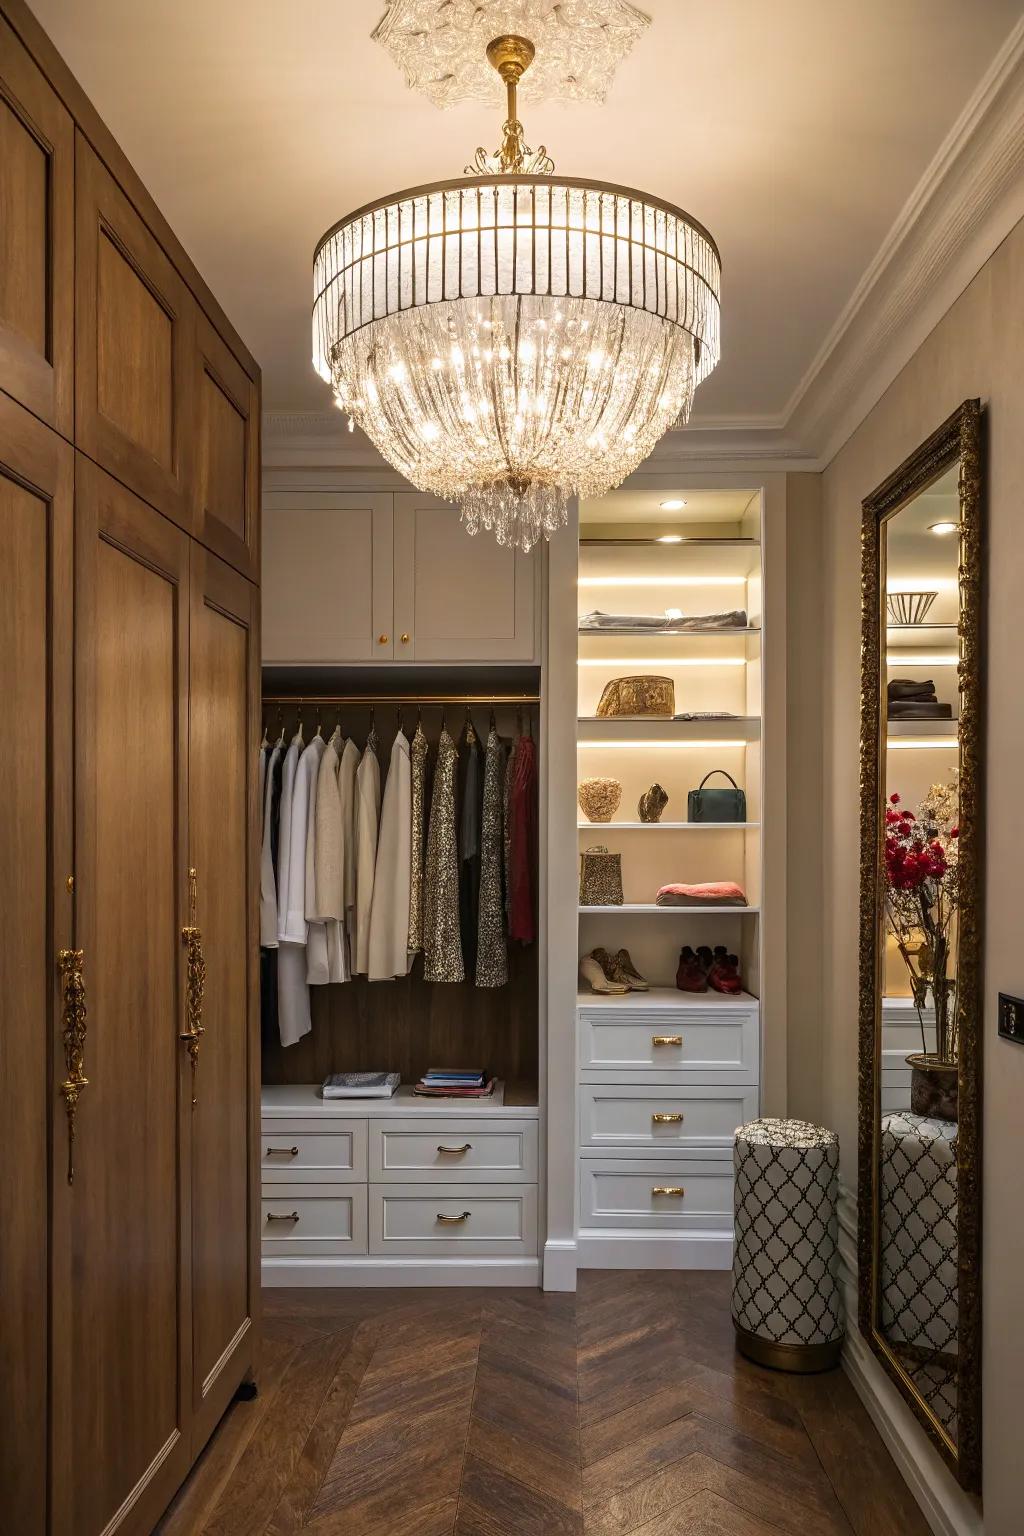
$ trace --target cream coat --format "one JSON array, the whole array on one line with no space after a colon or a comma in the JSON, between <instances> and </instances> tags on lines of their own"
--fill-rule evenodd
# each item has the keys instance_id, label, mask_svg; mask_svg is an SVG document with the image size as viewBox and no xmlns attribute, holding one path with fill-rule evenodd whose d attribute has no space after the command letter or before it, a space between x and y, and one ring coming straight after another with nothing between
<instances>
[{"instance_id":1,"label":"cream coat","mask_svg":"<svg viewBox=\"0 0 1024 1536\"><path fill-rule=\"evenodd\" d=\"M411 961L408 946L411 879L411 769L409 741L400 730L393 745L384 795L374 879L368 950L368 974L370 980L384 980L407 974Z\"/></svg>"},{"instance_id":2,"label":"cream coat","mask_svg":"<svg viewBox=\"0 0 1024 1536\"><path fill-rule=\"evenodd\" d=\"M287 929L287 894L291 883L293 842L298 853L299 841L293 834L301 826L301 855L297 861L301 872L299 890L304 895L304 841L308 795L300 816L295 816L295 791L302 748L301 734L296 734L288 748L284 763L279 818L280 822L278 886L278 1017L281 1043L285 1046L295 1043L311 1030L309 991L306 983L305 922L301 906L301 939L290 940Z\"/></svg>"},{"instance_id":3,"label":"cream coat","mask_svg":"<svg viewBox=\"0 0 1024 1536\"><path fill-rule=\"evenodd\" d=\"M370 922L381 803L379 762L373 746L368 742L356 773L355 820L355 920L353 973L366 974L369 962Z\"/></svg>"}]
</instances>

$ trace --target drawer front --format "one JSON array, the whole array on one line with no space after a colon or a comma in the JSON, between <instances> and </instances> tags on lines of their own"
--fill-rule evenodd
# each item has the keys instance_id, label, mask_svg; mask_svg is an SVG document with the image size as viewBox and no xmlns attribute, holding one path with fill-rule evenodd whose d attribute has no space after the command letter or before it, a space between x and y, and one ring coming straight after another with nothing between
<instances>
[{"instance_id":1,"label":"drawer front","mask_svg":"<svg viewBox=\"0 0 1024 1536\"><path fill-rule=\"evenodd\" d=\"M580 1166L580 1227L616 1229L731 1231L733 1224L733 1178L731 1164L710 1162L706 1160L656 1164L584 1160Z\"/></svg>"},{"instance_id":2,"label":"drawer front","mask_svg":"<svg viewBox=\"0 0 1024 1536\"><path fill-rule=\"evenodd\" d=\"M713 1016L661 1010L582 1010L579 1023L579 1066L582 1071L620 1072L624 1071L667 1072L679 1076L723 1082L757 1083L759 1063L757 1011L715 1009Z\"/></svg>"},{"instance_id":3,"label":"drawer front","mask_svg":"<svg viewBox=\"0 0 1024 1536\"><path fill-rule=\"evenodd\" d=\"M315 1190L307 1183L282 1184L270 1191L265 1185L261 1205L262 1249L264 1256L310 1256L334 1254L366 1255L367 1250L367 1193L365 1184L321 1184Z\"/></svg>"},{"instance_id":4,"label":"drawer front","mask_svg":"<svg viewBox=\"0 0 1024 1536\"><path fill-rule=\"evenodd\" d=\"M369 1173L372 1181L403 1182L485 1182L494 1181L535 1182L537 1177L537 1123L533 1121L503 1121L499 1124L437 1122L424 1126L422 1119L378 1121L370 1123Z\"/></svg>"},{"instance_id":5,"label":"drawer front","mask_svg":"<svg viewBox=\"0 0 1024 1536\"><path fill-rule=\"evenodd\" d=\"M377 1254L440 1256L446 1254L493 1256L534 1254L536 1250L536 1185L492 1184L456 1186L444 1183L401 1188L383 1184L370 1186L370 1253Z\"/></svg>"},{"instance_id":6,"label":"drawer front","mask_svg":"<svg viewBox=\"0 0 1024 1536\"><path fill-rule=\"evenodd\" d=\"M632 1086L584 1084L580 1089L580 1147L617 1152L621 1150L693 1152L731 1157L736 1128L757 1116L758 1089L715 1085L698 1087L638 1085Z\"/></svg>"},{"instance_id":7,"label":"drawer front","mask_svg":"<svg viewBox=\"0 0 1024 1536\"><path fill-rule=\"evenodd\" d=\"M367 1125L365 1121L332 1121L329 1129L320 1124L313 1128L304 1120L264 1120L260 1142L262 1180L264 1184L283 1182L304 1183L365 1181L367 1166Z\"/></svg>"}]
</instances>

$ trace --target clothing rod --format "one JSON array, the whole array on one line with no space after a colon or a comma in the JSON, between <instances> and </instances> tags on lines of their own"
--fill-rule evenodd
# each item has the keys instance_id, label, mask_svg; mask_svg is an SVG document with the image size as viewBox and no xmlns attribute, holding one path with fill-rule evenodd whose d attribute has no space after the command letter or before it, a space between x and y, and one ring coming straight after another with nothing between
<instances>
[{"instance_id":1,"label":"clothing rod","mask_svg":"<svg viewBox=\"0 0 1024 1536\"><path fill-rule=\"evenodd\" d=\"M507 705L536 704L540 702L540 694L498 694L487 694L417 695L413 694L371 695L364 694L336 695L297 694L289 695L262 695L263 705L308 705L365 704L428 705Z\"/></svg>"}]
</instances>

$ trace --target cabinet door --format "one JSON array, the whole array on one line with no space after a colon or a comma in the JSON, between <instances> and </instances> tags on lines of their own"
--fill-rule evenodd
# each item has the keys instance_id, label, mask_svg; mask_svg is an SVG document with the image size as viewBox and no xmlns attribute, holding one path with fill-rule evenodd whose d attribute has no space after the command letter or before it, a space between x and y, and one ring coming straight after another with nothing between
<instances>
[{"instance_id":1,"label":"cabinet door","mask_svg":"<svg viewBox=\"0 0 1024 1536\"><path fill-rule=\"evenodd\" d=\"M393 526L391 494L322 492L269 493L264 499L262 534L263 664L337 664L391 660L395 651L392 633L393 591Z\"/></svg>"},{"instance_id":2,"label":"cabinet door","mask_svg":"<svg viewBox=\"0 0 1024 1536\"><path fill-rule=\"evenodd\" d=\"M76 445L145 500L188 530L193 516L189 497L194 417L190 395L194 378L194 302L180 277L135 210L80 133L76 140Z\"/></svg>"},{"instance_id":3,"label":"cabinet door","mask_svg":"<svg viewBox=\"0 0 1024 1536\"><path fill-rule=\"evenodd\" d=\"M74 135L73 122L10 27L0 17L0 382L0 387L69 439L73 429Z\"/></svg>"},{"instance_id":4,"label":"cabinet door","mask_svg":"<svg viewBox=\"0 0 1024 1536\"><path fill-rule=\"evenodd\" d=\"M197 310L194 443L196 459L193 492L194 534L202 543L252 580L258 580L259 390L202 312Z\"/></svg>"},{"instance_id":5,"label":"cabinet door","mask_svg":"<svg viewBox=\"0 0 1024 1536\"><path fill-rule=\"evenodd\" d=\"M75 570L75 945L83 953L87 1008L83 1087L71 1137L59 1105L55 1120L55 1247L60 1249L53 1307L62 1331L54 1356L53 1529L71 1536L148 1532L185 1474L190 1462L191 1363L188 1234L190 1227L187 1151L192 1113L186 1051L180 1040L184 975L181 915L185 909L187 772L188 538L78 453L76 460Z\"/></svg>"},{"instance_id":6,"label":"cabinet door","mask_svg":"<svg viewBox=\"0 0 1024 1536\"><path fill-rule=\"evenodd\" d=\"M48 1320L49 1048L52 1027L61 1020L55 955L72 944L72 898L65 885L71 869L71 710L71 586L73 452L68 445L10 400L0 394L0 641L0 717L8 723L0 761L0 868L8 872L1 901L0 986L4 1020L0 1036L0 1116L9 1163L0 1182L0 1425L0 1486L3 1490L3 1527L22 1536L42 1536L46 1529Z\"/></svg>"},{"instance_id":7,"label":"cabinet door","mask_svg":"<svg viewBox=\"0 0 1024 1536\"><path fill-rule=\"evenodd\" d=\"M200 1450L254 1359L254 1309L259 1298L255 1207L260 1068L258 1022L258 882L256 822L259 677L256 589L194 541L191 549L189 753L189 853L196 898L195 913L185 919L199 928L205 969L201 1039L197 1051L192 1122L193 1452Z\"/></svg>"},{"instance_id":8,"label":"cabinet door","mask_svg":"<svg viewBox=\"0 0 1024 1536\"><path fill-rule=\"evenodd\" d=\"M535 592L538 559L499 546L491 533L468 536L455 507L420 493L400 493L395 496L395 658L437 662L532 661L535 657Z\"/></svg>"}]
</instances>

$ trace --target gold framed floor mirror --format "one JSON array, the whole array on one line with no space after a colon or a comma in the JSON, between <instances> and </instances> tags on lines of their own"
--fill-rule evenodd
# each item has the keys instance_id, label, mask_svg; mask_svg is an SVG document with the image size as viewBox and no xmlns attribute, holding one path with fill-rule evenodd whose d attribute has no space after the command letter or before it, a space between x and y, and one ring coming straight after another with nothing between
<instances>
[{"instance_id":1,"label":"gold framed floor mirror","mask_svg":"<svg viewBox=\"0 0 1024 1536\"><path fill-rule=\"evenodd\" d=\"M968 400L864 501L862 531L861 845L858 1262L859 1328L965 1489L979 1491L981 1478L981 925L983 829L983 530L982 411L978 400Z\"/></svg>"}]
</instances>

